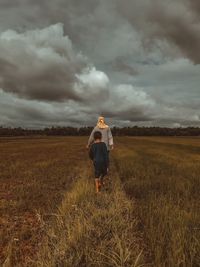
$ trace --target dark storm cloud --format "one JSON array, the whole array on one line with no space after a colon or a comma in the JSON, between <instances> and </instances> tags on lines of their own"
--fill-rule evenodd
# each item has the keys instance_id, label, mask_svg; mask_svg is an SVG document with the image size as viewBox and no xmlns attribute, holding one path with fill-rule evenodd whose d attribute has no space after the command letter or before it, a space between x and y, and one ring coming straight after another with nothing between
<instances>
[{"instance_id":1,"label":"dark storm cloud","mask_svg":"<svg viewBox=\"0 0 200 267\"><path fill-rule=\"evenodd\" d=\"M121 58L117 58L116 60L111 63L111 66L115 71L125 73L133 76L138 74L139 73L137 68L131 66L122 59Z\"/></svg>"},{"instance_id":2,"label":"dark storm cloud","mask_svg":"<svg viewBox=\"0 0 200 267\"><path fill-rule=\"evenodd\" d=\"M0 96L0 123L11 125L36 126L72 124L73 125L93 124L100 113L108 117L111 124L127 125L136 123L140 125L200 125L198 109L194 110L194 105L198 108L199 100L199 66L191 63L200 64L200 38L199 1L195 0L163 0L113 0L109 1L91 0L54 0L25 0L11 1L0 0L0 86L2 90Z\"/></svg>"},{"instance_id":3,"label":"dark storm cloud","mask_svg":"<svg viewBox=\"0 0 200 267\"><path fill-rule=\"evenodd\" d=\"M130 122L141 122L152 121L153 118L152 118L148 115L141 112L141 110L137 110L133 108L133 109L128 110L124 111L123 110L120 114L116 114L113 110L113 112L108 110L109 111L102 111L103 116L107 118L111 118L117 121L118 120L128 120Z\"/></svg>"},{"instance_id":4,"label":"dark storm cloud","mask_svg":"<svg viewBox=\"0 0 200 267\"><path fill-rule=\"evenodd\" d=\"M72 101L71 100L65 103L55 103L38 102L34 100L21 99L17 97L11 93L6 93L0 90L0 119L1 125L13 126L34 127L42 127L56 125L68 125L72 124L77 126L79 121L84 120L88 110L85 110L85 107Z\"/></svg>"},{"instance_id":5,"label":"dark storm cloud","mask_svg":"<svg viewBox=\"0 0 200 267\"><path fill-rule=\"evenodd\" d=\"M82 111L88 121L87 115L95 112L96 116L104 111L116 113L124 119L131 111L131 118L137 120L143 117L146 121L146 116L142 110L153 101L139 88L134 88L133 86L125 84L117 85L112 84L107 75L103 72L98 70L80 53L75 52L72 44L67 36L63 36L62 25L58 24L39 30L31 30L20 34L15 31L9 30L1 33L0 38L0 50L3 51L1 61L1 67L0 84L4 92L13 92L18 97L29 99L44 101L63 102L68 106L69 104L68 100L74 100L71 109L77 111L77 107L76 102L80 105L89 105L89 112ZM29 107L25 101L25 105L17 108L15 114L10 114L10 118L14 119L16 116L33 121L41 116L41 122L44 118L49 122L57 122L58 109L56 109L56 114L50 117L42 111L38 111L39 104L32 102L32 105L38 106L37 108ZM76 115L74 117L75 121L80 120ZM8 102L6 108L13 104ZM63 115L59 114L60 121ZM73 119L68 117L68 121ZM124 65L126 68L126 72L128 67Z\"/></svg>"},{"instance_id":6,"label":"dark storm cloud","mask_svg":"<svg viewBox=\"0 0 200 267\"><path fill-rule=\"evenodd\" d=\"M192 8L196 14L197 18L199 18L200 20L200 12L199 14L200 10L200 1L198 0L187 0L189 8Z\"/></svg>"},{"instance_id":7,"label":"dark storm cloud","mask_svg":"<svg viewBox=\"0 0 200 267\"><path fill-rule=\"evenodd\" d=\"M95 43L95 38L104 34L106 38L106 30L110 30L110 32L123 23L123 20L128 20L143 36L143 44L148 47L152 45L152 40L166 40L179 49L183 54L194 62L199 64L200 58L199 54L200 38L200 27L199 20L196 19L200 5L198 0L168 0L164 1L158 0L127 0L121 1L117 0L107 1L92 0L82 1L78 0L38 1L37 0L5 1L0 1L0 17L7 15L12 12L13 17L8 21L8 25L15 29L21 26L32 28L45 26L59 22L63 22L65 26L65 31L72 41L77 43L78 46L82 47L90 44L90 49Z\"/></svg>"},{"instance_id":8,"label":"dark storm cloud","mask_svg":"<svg viewBox=\"0 0 200 267\"><path fill-rule=\"evenodd\" d=\"M96 96L95 90L102 89L106 75L95 70L95 69L82 54L74 51L72 44L68 37L63 35L63 29L61 24L57 24L40 30L33 30L20 34L14 31L6 31L0 34L0 86L4 91L16 93L18 95L30 99L34 99L48 101L64 101L67 99L72 99L78 101L82 101L88 96L87 91L89 87L95 86L88 94L92 96L93 94Z\"/></svg>"},{"instance_id":9,"label":"dark storm cloud","mask_svg":"<svg viewBox=\"0 0 200 267\"><path fill-rule=\"evenodd\" d=\"M16 1L10 0L1 0L0 4L0 8L9 8L16 7L19 3L20 5L20 0L14 0Z\"/></svg>"},{"instance_id":10,"label":"dark storm cloud","mask_svg":"<svg viewBox=\"0 0 200 267\"><path fill-rule=\"evenodd\" d=\"M200 42L200 21L196 20L196 8L199 8L199 1L178 1L180 0L175 1L169 0L165 1L153 0L138 0L134 1L126 0L122 2L118 0L118 5L119 11L123 16L127 18L130 23L140 31L143 36L144 40L144 44L147 48L152 45L152 41L161 40L165 40L176 47L181 51L183 55L191 59L196 64L200 63L200 56L199 52ZM188 6L188 2L191 4Z\"/></svg>"}]
</instances>

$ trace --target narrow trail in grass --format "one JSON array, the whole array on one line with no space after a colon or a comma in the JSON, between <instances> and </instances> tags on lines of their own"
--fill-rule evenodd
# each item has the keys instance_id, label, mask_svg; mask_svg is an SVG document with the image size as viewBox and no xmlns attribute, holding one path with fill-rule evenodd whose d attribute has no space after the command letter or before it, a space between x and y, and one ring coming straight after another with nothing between
<instances>
[{"instance_id":1,"label":"narrow trail in grass","mask_svg":"<svg viewBox=\"0 0 200 267\"><path fill-rule=\"evenodd\" d=\"M95 193L94 181L89 163L80 167L80 177L74 183L71 189L65 196L55 215L54 223L46 229L46 236L37 258L36 266L55 267L55 266L64 267L91 267L89 266L101 267L108 266L129 267L150 266L145 263L145 252L142 244L142 240L138 231L138 222L135 216L134 206L131 200L128 199L122 187L115 165L111 161L111 166L110 173L105 180L105 190L98 194Z\"/></svg>"}]
</instances>

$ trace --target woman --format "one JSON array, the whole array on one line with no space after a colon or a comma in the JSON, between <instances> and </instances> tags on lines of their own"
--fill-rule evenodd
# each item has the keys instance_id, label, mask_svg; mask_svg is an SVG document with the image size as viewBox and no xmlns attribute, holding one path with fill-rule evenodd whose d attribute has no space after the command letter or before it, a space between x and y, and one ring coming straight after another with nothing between
<instances>
[{"instance_id":1,"label":"woman","mask_svg":"<svg viewBox=\"0 0 200 267\"><path fill-rule=\"evenodd\" d=\"M88 140L87 148L91 147L90 146L94 141L94 132L99 131L101 132L102 136L102 141L106 144L108 152L114 148L113 139L113 138L110 127L107 125L105 123L104 117L100 116L98 119L97 124L92 131Z\"/></svg>"}]
</instances>

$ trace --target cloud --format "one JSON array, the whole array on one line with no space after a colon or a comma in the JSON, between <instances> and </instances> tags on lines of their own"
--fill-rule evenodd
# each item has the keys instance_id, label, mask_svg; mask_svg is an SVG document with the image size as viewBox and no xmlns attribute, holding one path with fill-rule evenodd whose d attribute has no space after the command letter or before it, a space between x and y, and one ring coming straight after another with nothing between
<instances>
[{"instance_id":1,"label":"cloud","mask_svg":"<svg viewBox=\"0 0 200 267\"><path fill-rule=\"evenodd\" d=\"M3 31L0 35L0 46L1 56L0 60L1 64L0 86L4 92L0 93L5 100L4 107L7 111L14 101L15 112L8 113L11 120L23 121L26 124L30 120L35 124L40 117L40 121L57 122L57 117L48 110L54 110L55 114L59 114L61 123L63 117L53 103L60 103L60 111L65 105L71 109L64 109L64 113L68 112L68 121L82 121L70 111L79 112L77 105L82 106L81 110L86 116L90 113L90 117L96 116L100 113L104 112L105 114L125 118L131 111L130 119L136 121L140 119L146 120L149 118L142 109L149 104L147 94L143 92L141 88L135 89L132 85L124 84L120 84L116 85L112 83L106 73L96 69L82 53L77 53L73 48L72 43L68 37L63 35L63 24L56 24L43 29L27 31L24 33L18 33L12 30ZM89 109L83 109L89 104ZM9 98L6 98L6 92ZM50 108L50 101L52 103Z\"/></svg>"},{"instance_id":2,"label":"cloud","mask_svg":"<svg viewBox=\"0 0 200 267\"><path fill-rule=\"evenodd\" d=\"M136 122L141 120L146 121L150 120L148 112L149 108L148 104L152 100L145 94L137 91L133 88L126 85L120 85L115 88L115 92L113 92L105 102L99 102L97 98L94 102L87 106L83 103L79 103L70 99L66 103L46 102L40 102L33 100L22 99L11 93L7 93L0 89L0 120L2 125L10 126L35 127L33 128L57 125L62 125L83 126L92 125L96 122L96 118L101 114L105 115L113 126L114 122L121 121L120 125L122 125L123 121ZM127 98L127 94L126 90L130 90L130 93L133 93L132 100Z\"/></svg>"},{"instance_id":3,"label":"cloud","mask_svg":"<svg viewBox=\"0 0 200 267\"><path fill-rule=\"evenodd\" d=\"M145 0L125 1L113 0L108 1L90 0L85 1L73 0L43 1L31 0L7 1L1 0L0 8L0 88L2 88L0 105L0 122L9 124L35 126L71 124L78 125L93 124L99 114L104 114L108 119L109 123L119 125L130 125L134 124L143 125L200 125L198 108L199 104L199 75L200 17L198 11L200 6L198 0Z\"/></svg>"},{"instance_id":4,"label":"cloud","mask_svg":"<svg viewBox=\"0 0 200 267\"><path fill-rule=\"evenodd\" d=\"M152 112L155 105L154 100L146 93L140 88L136 88L131 85L127 84L120 84L112 87L112 90L110 90L110 97L107 102L103 103L101 107L101 110L106 116L110 117L115 118L132 121L132 122L143 121L151 120Z\"/></svg>"},{"instance_id":5,"label":"cloud","mask_svg":"<svg viewBox=\"0 0 200 267\"><path fill-rule=\"evenodd\" d=\"M120 73L120 72L125 73L125 74L135 76L133 75L138 75L138 73L139 73L137 68L135 67L130 66L130 65L123 60L123 58L116 58L116 60L111 63L111 65L112 69Z\"/></svg>"},{"instance_id":6,"label":"cloud","mask_svg":"<svg viewBox=\"0 0 200 267\"><path fill-rule=\"evenodd\" d=\"M171 44L171 51L177 49L177 55L179 55L178 50L186 57L190 59L196 64L200 63L200 56L199 52L200 40L200 20L197 18L195 8L199 8L199 0L198 2L194 0L190 2L189 0L185 1L179 0L175 1L169 0L165 1L153 0L138 0L134 1L126 0L122 2L118 0L118 7L119 11L132 25L135 28L143 35L143 44L147 49L151 49L153 45L157 45L157 41L163 40Z\"/></svg>"},{"instance_id":7,"label":"cloud","mask_svg":"<svg viewBox=\"0 0 200 267\"><path fill-rule=\"evenodd\" d=\"M181 54L189 58L198 65L199 61L200 28L199 11L200 5L198 0L168 0L164 1L160 0L123 0L125 1L118 0L102 1L96 0L78 1L70 0L66 1L62 0L55 1L51 0L38 1L34 0L22 0L18 1L1 1L0 6L0 16L2 20L1 26L4 30L6 26L13 29L16 28L22 30L29 28L43 27L61 21L65 26L65 31L72 41L87 54L89 53L95 65L95 60L111 60L118 52L118 56L123 56L132 53L141 37L144 48L150 51L154 45L159 49L163 49L160 45L160 40L164 46L163 56L167 53L173 57L175 53L178 57ZM104 53L99 50L100 46L103 49ZM170 44L166 48L166 42Z\"/></svg>"},{"instance_id":8,"label":"cloud","mask_svg":"<svg viewBox=\"0 0 200 267\"><path fill-rule=\"evenodd\" d=\"M88 62L87 58L80 53L75 52L69 38L63 35L63 24L56 24L40 30L34 30L19 34L16 31L8 30L0 34L0 50L1 54L0 61L0 67L1 71L0 78L0 86L7 92L12 92L24 98L51 101L63 101L67 99L79 100L82 96L80 91L78 95L74 89L74 84L78 82L77 75L87 71L89 73L93 71Z\"/></svg>"},{"instance_id":9,"label":"cloud","mask_svg":"<svg viewBox=\"0 0 200 267\"><path fill-rule=\"evenodd\" d=\"M11 93L7 93L0 89L0 119L1 125L8 126L16 127L21 126L21 127L40 128L57 125L63 126L64 125L71 125L73 126L86 125L91 122L91 117L87 115L88 109L83 105L72 100L67 100L69 101L64 103L52 102L39 102L36 100L29 100L20 98L15 95Z\"/></svg>"}]
</instances>

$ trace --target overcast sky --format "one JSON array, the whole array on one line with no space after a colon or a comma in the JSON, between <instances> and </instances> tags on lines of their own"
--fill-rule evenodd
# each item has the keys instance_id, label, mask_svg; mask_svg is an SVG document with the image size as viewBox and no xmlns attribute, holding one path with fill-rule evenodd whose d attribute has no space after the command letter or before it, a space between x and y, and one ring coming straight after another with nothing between
<instances>
[{"instance_id":1,"label":"overcast sky","mask_svg":"<svg viewBox=\"0 0 200 267\"><path fill-rule=\"evenodd\" d=\"M0 125L7 126L18 126L36 128L57 125L68 126L79 126L94 125L98 116L103 115L111 126L131 126L135 125L176 127L183 126L200 126L200 0L194 0L69 0L0 0Z\"/></svg>"}]
</instances>

